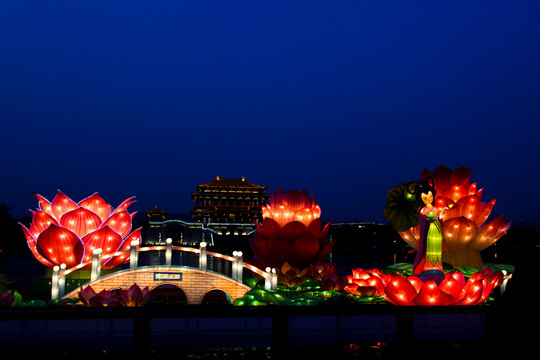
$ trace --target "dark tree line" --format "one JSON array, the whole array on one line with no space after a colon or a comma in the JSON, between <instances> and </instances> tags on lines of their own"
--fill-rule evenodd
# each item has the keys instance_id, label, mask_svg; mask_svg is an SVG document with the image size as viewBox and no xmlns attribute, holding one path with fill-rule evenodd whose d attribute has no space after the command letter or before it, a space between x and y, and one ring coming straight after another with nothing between
<instances>
[{"instance_id":1,"label":"dark tree line","mask_svg":"<svg viewBox=\"0 0 540 360\"><path fill-rule=\"evenodd\" d=\"M32 217L26 217L19 219L12 218L11 213L11 208L4 204L0 204L0 251L7 254L23 254L29 251L24 234L19 224L19 222L27 226L29 226Z\"/></svg>"}]
</instances>

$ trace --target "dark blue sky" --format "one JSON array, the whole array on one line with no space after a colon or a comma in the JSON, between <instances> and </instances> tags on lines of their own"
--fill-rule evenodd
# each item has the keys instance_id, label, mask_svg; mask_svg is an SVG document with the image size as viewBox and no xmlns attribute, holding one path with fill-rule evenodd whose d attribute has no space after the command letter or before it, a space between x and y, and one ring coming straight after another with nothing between
<instances>
[{"instance_id":1,"label":"dark blue sky","mask_svg":"<svg viewBox=\"0 0 540 360\"><path fill-rule=\"evenodd\" d=\"M499 199L492 216L504 214L512 221L539 218L540 148L540 2L530 1L135 1L16 1L0 1L0 131L1 169L0 202L12 207L14 216L23 216L38 205L33 192L52 199L58 188L77 201L97 191L114 206L132 195L139 201L129 209L143 211L157 206L169 212L186 213L193 207L189 196L198 184L220 177L242 177L273 189L306 189L314 194L326 220L384 221L382 213L389 187L418 178L424 167L433 170L439 165L471 167L473 180L484 188L484 199Z\"/></svg>"}]
</instances>

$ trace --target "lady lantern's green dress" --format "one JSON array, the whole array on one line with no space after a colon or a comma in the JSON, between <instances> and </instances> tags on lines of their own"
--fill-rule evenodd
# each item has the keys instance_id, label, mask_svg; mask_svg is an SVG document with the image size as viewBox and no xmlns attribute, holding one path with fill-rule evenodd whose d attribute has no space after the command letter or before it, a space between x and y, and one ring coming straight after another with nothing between
<instances>
[{"instance_id":1,"label":"lady lantern's green dress","mask_svg":"<svg viewBox=\"0 0 540 360\"><path fill-rule=\"evenodd\" d=\"M443 237L441 230L441 226L438 217L441 214L439 208L433 206L430 210L428 207L423 207L420 212L420 239L418 247L418 251L413 265L414 275L427 274L443 273L442 261Z\"/></svg>"}]
</instances>

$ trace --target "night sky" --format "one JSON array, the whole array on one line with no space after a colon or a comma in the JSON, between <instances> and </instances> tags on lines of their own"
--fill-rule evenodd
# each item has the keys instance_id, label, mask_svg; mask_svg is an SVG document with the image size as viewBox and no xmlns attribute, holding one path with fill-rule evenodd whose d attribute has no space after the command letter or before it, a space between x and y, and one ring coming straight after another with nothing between
<instances>
[{"instance_id":1,"label":"night sky","mask_svg":"<svg viewBox=\"0 0 540 360\"><path fill-rule=\"evenodd\" d=\"M170 213L186 213L194 207L190 195L198 185L219 177L241 177L272 190L307 189L321 206L324 220L349 221L382 221L387 191L394 185L417 179L425 167L433 171L440 163L453 169L462 166L472 169L472 180L484 189L484 200L498 199L491 217L505 214L510 221L540 219L539 203L540 169L540 1L378 1L16 1L0 1L0 131L1 171L0 202L10 206L14 217L25 216L38 205L33 192L52 199L59 188L76 202L96 192L114 206L132 195L138 200L129 210L143 212L156 206Z\"/></svg>"}]
</instances>

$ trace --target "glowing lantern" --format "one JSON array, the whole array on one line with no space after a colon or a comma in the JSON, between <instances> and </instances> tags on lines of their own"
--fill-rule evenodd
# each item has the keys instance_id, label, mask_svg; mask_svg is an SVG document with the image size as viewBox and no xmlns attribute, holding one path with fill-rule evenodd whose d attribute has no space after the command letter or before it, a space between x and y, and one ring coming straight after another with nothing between
<instances>
[{"instance_id":1,"label":"glowing lantern","mask_svg":"<svg viewBox=\"0 0 540 360\"><path fill-rule=\"evenodd\" d=\"M133 284L129 289L120 289L119 292L120 304L124 306L131 307L137 307L144 306L150 299L152 295L148 287L141 289L137 284Z\"/></svg>"},{"instance_id":2,"label":"glowing lantern","mask_svg":"<svg viewBox=\"0 0 540 360\"><path fill-rule=\"evenodd\" d=\"M141 228L131 232L133 213L128 213L127 208L134 202L133 198L128 198L115 209L108 204L96 193L77 203L59 191L51 203L41 195L36 195L39 201L39 209L32 211L33 217L29 228L20 223L24 233L29 247L35 257L43 264L51 268L57 265L65 264L69 268L90 260L94 249L102 249L102 254L105 255L124 250L129 250L131 243L135 241L141 243ZM129 260L129 253L105 260L103 269L113 268Z\"/></svg>"},{"instance_id":3,"label":"glowing lantern","mask_svg":"<svg viewBox=\"0 0 540 360\"><path fill-rule=\"evenodd\" d=\"M432 177L435 181L436 196L434 200L434 205L440 208L447 207L440 218L445 249L449 254L443 253L443 260L448 263L452 263L458 266L482 266L483 262L480 251L492 245L508 232L511 223L505 221L505 217L501 216L486 224L488 218L496 201L495 199L488 202L481 201L483 189L477 189L477 183L470 184L471 170L463 167L453 170L441 165L432 173L425 168L420 178L425 179ZM411 224L410 229L396 228L402 237L411 247L416 248L420 237L419 225ZM394 224L395 219L386 217Z\"/></svg>"},{"instance_id":4,"label":"glowing lantern","mask_svg":"<svg viewBox=\"0 0 540 360\"><path fill-rule=\"evenodd\" d=\"M475 273L467 281L461 272L456 271L446 274L444 280L438 285L433 279L423 282L415 276L411 276L406 278L398 274L388 274L384 276L384 284L378 284L377 289L386 300L396 305L408 306L451 305L477 305L487 300L493 289L502 283L503 275L500 271L496 273L489 269L484 269L483 271Z\"/></svg>"},{"instance_id":5,"label":"glowing lantern","mask_svg":"<svg viewBox=\"0 0 540 360\"><path fill-rule=\"evenodd\" d=\"M120 306L120 301L119 297L110 291L106 290L103 290L97 293L89 286L84 287L86 288L81 288L78 295L81 301L87 306L104 306L102 307L111 306Z\"/></svg>"},{"instance_id":6,"label":"glowing lantern","mask_svg":"<svg viewBox=\"0 0 540 360\"><path fill-rule=\"evenodd\" d=\"M263 224L256 224L257 232L250 240L250 244L255 256L251 261L261 269L268 267L277 268L279 281L286 284L291 283L295 284L309 277L304 276L311 273L309 266L318 262L322 262L327 259L334 245L327 237L330 224L328 224L321 230L322 225L320 218L321 211L319 206L315 204L314 198L309 196L305 190L301 192L294 190L287 192L279 189L276 193L272 193L269 202L263 209ZM283 275L288 272L288 276ZM295 276L291 275L296 272Z\"/></svg>"},{"instance_id":7,"label":"glowing lantern","mask_svg":"<svg viewBox=\"0 0 540 360\"><path fill-rule=\"evenodd\" d=\"M349 293L355 295L363 297L376 297L380 295L377 289L382 288L384 281L384 275L377 269L369 270L365 270L358 268L352 270L352 275L347 275L347 284L344 289Z\"/></svg>"},{"instance_id":8,"label":"glowing lantern","mask_svg":"<svg viewBox=\"0 0 540 360\"><path fill-rule=\"evenodd\" d=\"M321 281L321 290L334 290L338 291L343 289L346 284L346 280L338 274L340 274L342 270L336 270L334 263L318 263L314 265L310 265L311 269L311 276L315 279Z\"/></svg>"}]
</instances>

